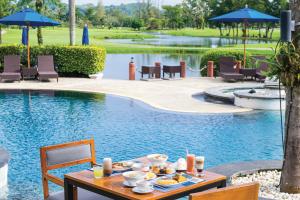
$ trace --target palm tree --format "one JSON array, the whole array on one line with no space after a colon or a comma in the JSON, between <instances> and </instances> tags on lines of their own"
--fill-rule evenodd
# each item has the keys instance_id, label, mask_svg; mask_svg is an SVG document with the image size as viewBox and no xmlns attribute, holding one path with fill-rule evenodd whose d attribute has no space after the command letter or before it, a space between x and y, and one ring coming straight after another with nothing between
<instances>
[{"instance_id":1,"label":"palm tree","mask_svg":"<svg viewBox=\"0 0 300 200\"><path fill-rule=\"evenodd\" d=\"M296 25L295 30L293 34L293 43L285 44L279 49L279 53L276 57L279 65L277 67L277 76L281 78L282 83L285 85L286 91L286 113L285 132L284 159L281 178L280 189L282 192L291 193L300 193L300 66L300 37L299 39L300 28L299 24L300 20L300 1L290 0L290 8L292 11L292 15ZM275 67L273 70L274 74L276 70Z\"/></svg>"},{"instance_id":2,"label":"palm tree","mask_svg":"<svg viewBox=\"0 0 300 200\"><path fill-rule=\"evenodd\" d=\"M69 23L70 39L70 45L75 45L75 31L76 21L75 23L76 17L75 4L75 0L69 0Z\"/></svg>"},{"instance_id":3,"label":"palm tree","mask_svg":"<svg viewBox=\"0 0 300 200\"><path fill-rule=\"evenodd\" d=\"M41 45L43 44L43 40L42 31L41 27L38 27L37 32L37 36L38 44ZM36 5L36 10L38 13L42 13L43 5L44 1L43 3L44 0L36 0L36 4L35 7Z\"/></svg>"}]
</instances>

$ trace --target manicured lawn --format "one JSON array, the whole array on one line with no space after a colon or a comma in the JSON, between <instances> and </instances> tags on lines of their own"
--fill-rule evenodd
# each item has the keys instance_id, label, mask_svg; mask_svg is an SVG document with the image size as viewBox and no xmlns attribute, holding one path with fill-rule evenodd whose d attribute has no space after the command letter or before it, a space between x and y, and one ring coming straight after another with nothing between
<instances>
[{"instance_id":1,"label":"manicured lawn","mask_svg":"<svg viewBox=\"0 0 300 200\"><path fill-rule=\"evenodd\" d=\"M196 36L209 37L219 37L220 35L220 34L218 29L208 29L210 28L202 29L184 28L185 29L171 30L164 30L160 31L160 32L172 35L179 36L191 36L198 37ZM275 29L273 35L273 40L278 40L280 36L280 31L279 29ZM250 30L250 36L257 35L259 31L257 30ZM239 29L239 35L243 34L242 33L241 29L240 31ZM262 34L264 34L264 29L262 29ZM224 33L226 32L225 30ZM232 36L232 31L231 34ZM253 38L256 39L258 38Z\"/></svg>"},{"instance_id":2,"label":"manicured lawn","mask_svg":"<svg viewBox=\"0 0 300 200\"><path fill-rule=\"evenodd\" d=\"M141 39L152 38L155 36L141 32L137 31L133 31L129 29L89 29L90 39L90 45L98 45L102 46L106 48L108 53L201 53L206 51L211 48L197 47L179 47L161 46L149 45L127 44L119 44L107 42L105 39L107 38L114 39ZM43 28L43 36L45 45L51 45L55 44L62 45L69 45L69 32L68 28L54 27L56 28ZM5 33L2 38L4 44L21 44L21 29L4 29ZM271 44L256 44L254 45L248 45L250 52L257 54L269 54L273 52L265 48L275 45ZM36 29L32 29L30 32L30 45L37 45ZM81 45L82 29L78 28L76 31L76 44ZM204 36L218 36L218 30L206 29ZM189 29L178 30L183 32L181 33L188 33L188 30L194 30L195 34L191 34L193 37L200 30ZM228 46L228 48L242 48L242 45L237 45L235 46ZM172 31L169 32L172 34ZM256 49L261 48L263 49Z\"/></svg>"}]
</instances>

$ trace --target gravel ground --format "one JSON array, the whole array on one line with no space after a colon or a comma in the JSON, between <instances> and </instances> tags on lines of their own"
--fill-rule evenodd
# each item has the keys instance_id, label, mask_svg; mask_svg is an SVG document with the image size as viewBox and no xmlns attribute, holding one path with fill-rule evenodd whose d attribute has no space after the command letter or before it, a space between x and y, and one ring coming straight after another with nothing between
<instances>
[{"instance_id":1,"label":"gravel ground","mask_svg":"<svg viewBox=\"0 0 300 200\"><path fill-rule=\"evenodd\" d=\"M257 182L261 183L260 184L260 192L259 196L265 198L279 200L300 200L300 194L294 194L280 193L279 189L279 185L281 172L274 170L276 171L272 171L260 172L245 176L241 177L232 177L231 181L233 185L238 185L246 183Z\"/></svg>"}]
</instances>

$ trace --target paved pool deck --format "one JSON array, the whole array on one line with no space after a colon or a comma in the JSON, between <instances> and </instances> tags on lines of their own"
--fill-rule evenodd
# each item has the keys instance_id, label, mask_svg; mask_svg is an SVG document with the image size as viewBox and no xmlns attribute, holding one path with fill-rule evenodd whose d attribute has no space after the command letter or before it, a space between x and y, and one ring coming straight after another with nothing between
<instances>
[{"instance_id":1,"label":"paved pool deck","mask_svg":"<svg viewBox=\"0 0 300 200\"><path fill-rule=\"evenodd\" d=\"M228 83L223 81L219 78L208 78L190 78L174 80L164 80L142 81L138 80L134 81L109 79L98 80L85 78L60 78L58 83L54 80L47 82L41 82L34 80L29 80L11 83L5 82L0 83L0 89L12 89L53 90L64 90L88 92L103 93L132 98L143 102L153 107L169 111L192 113L238 113L251 111L251 110L230 105L226 105L204 102L194 98L193 95L201 93L207 89L214 87L231 86L236 87L249 85L249 84L258 86L262 85L261 83L251 82L248 81L235 83Z\"/></svg>"}]
</instances>

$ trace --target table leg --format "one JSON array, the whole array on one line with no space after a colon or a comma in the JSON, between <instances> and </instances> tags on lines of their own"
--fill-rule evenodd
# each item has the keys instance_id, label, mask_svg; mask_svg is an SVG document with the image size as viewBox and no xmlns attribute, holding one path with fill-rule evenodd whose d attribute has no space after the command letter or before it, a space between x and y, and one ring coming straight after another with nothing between
<instances>
[{"instance_id":1,"label":"table leg","mask_svg":"<svg viewBox=\"0 0 300 200\"><path fill-rule=\"evenodd\" d=\"M222 188L226 187L226 183L227 185L226 180L222 181L221 181L219 186L216 188Z\"/></svg>"},{"instance_id":2,"label":"table leg","mask_svg":"<svg viewBox=\"0 0 300 200\"><path fill-rule=\"evenodd\" d=\"M64 190L65 200L74 200L74 192L73 185L67 180L69 179L64 179Z\"/></svg>"}]
</instances>

